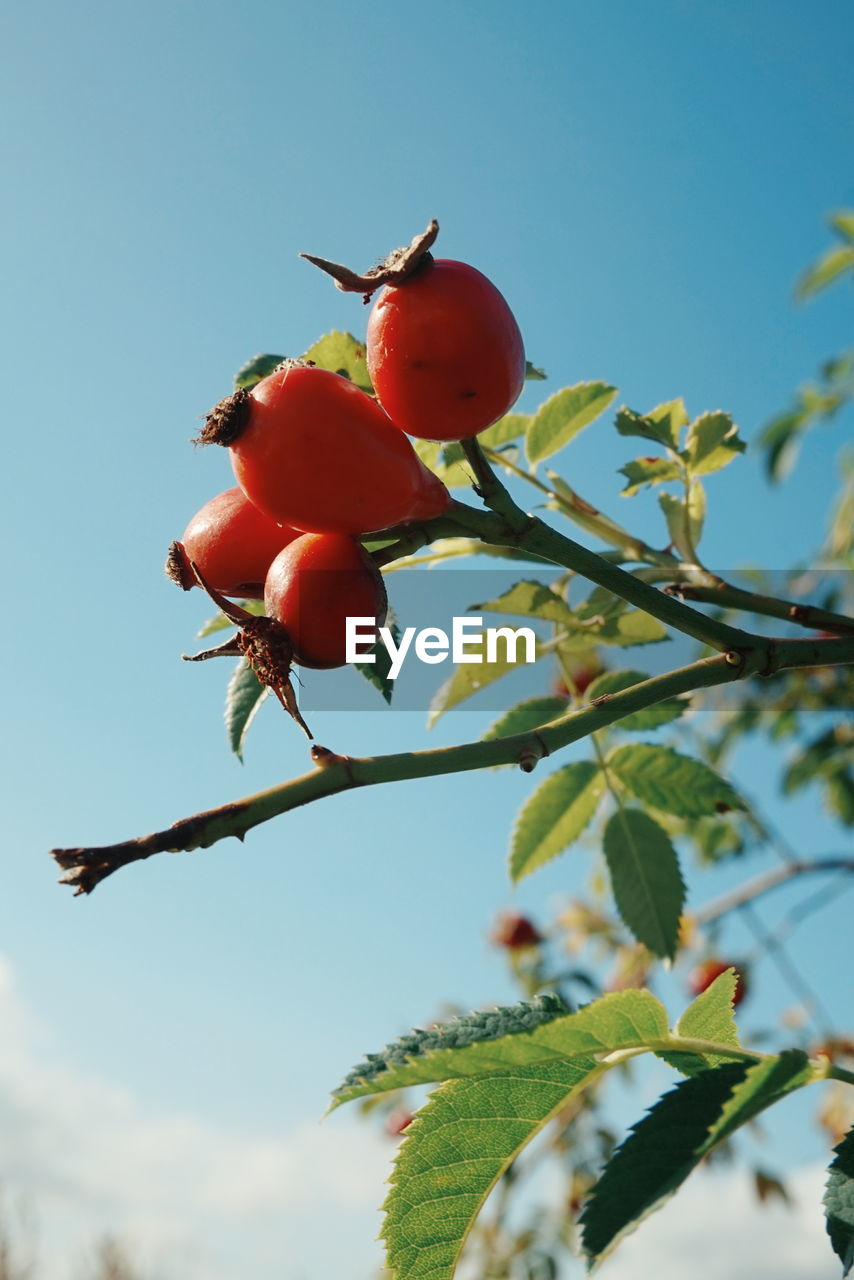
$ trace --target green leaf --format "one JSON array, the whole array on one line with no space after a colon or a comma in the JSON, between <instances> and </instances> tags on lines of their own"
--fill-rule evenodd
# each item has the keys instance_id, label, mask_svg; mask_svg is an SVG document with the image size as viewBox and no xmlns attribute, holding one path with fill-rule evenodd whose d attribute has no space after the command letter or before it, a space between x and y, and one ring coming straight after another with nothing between
<instances>
[{"instance_id":1,"label":"green leaf","mask_svg":"<svg viewBox=\"0 0 854 1280\"><path fill-rule=\"evenodd\" d=\"M529 461L534 464L552 455L565 446L572 438L606 409L616 394L616 388L602 382L589 382L562 389L550 397L535 414L527 433L526 446Z\"/></svg>"},{"instance_id":2,"label":"green leaf","mask_svg":"<svg viewBox=\"0 0 854 1280\"><path fill-rule=\"evenodd\" d=\"M848 240L854 241L854 210L841 210L829 217L829 224L835 231Z\"/></svg>"},{"instance_id":3,"label":"green leaf","mask_svg":"<svg viewBox=\"0 0 854 1280\"><path fill-rule=\"evenodd\" d=\"M685 899L685 889L674 848L666 832L647 814L641 810L623 807L612 815L604 830L603 847L610 874L615 902L621 917L634 936L656 955L672 958L677 948L679 923Z\"/></svg>"},{"instance_id":4,"label":"green leaf","mask_svg":"<svg viewBox=\"0 0 854 1280\"><path fill-rule=\"evenodd\" d=\"M417 454L424 464L431 469L439 462L442 448L441 442L412 438L411 442Z\"/></svg>"},{"instance_id":5,"label":"green leaf","mask_svg":"<svg viewBox=\"0 0 854 1280\"><path fill-rule=\"evenodd\" d=\"M738 978L735 968L729 968L712 981L705 990L698 995L683 1013L675 1027L676 1034L687 1038L708 1040L713 1042L740 1046L734 1015L734 999Z\"/></svg>"},{"instance_id":6,"label":"green leaf","mask_svg":"<svg viewBox=\"0 0 854 1280\"><path fill-rule=\"evenodd\" d=\"M441 442L417 439L413 439L412 444L422 461L448 488L459 487L466 487L471 483L471 479L467 464L464 464L463 454L457 441L446 447Z\"/></svg>"},{"instance_id":7,"label":"green leaf","mask_svg":"<svg viewBox=\"0 0 854 1280\"><path fill-rule=\"evenodd\" d=\"M438 539L430 545L429 550L424 554L403 557L383 567L383 574L401 569L432 565L448 559L458 558L474 555L483 555L498 559L523 562L530 565L535 562L546 563L553 567L552 563L532 554L513 547L501 547L483 543L478 539L457 537L457 538Z\"/></svg>"},{"instance_id":8,"label":"green leaf","mask_svg":"<svg viewBox=\"0 0 854 1280\"><path fill-rule=\"evenodd\" d=\"M685 818L694 818L732 809L743 810L746 806L735 790L709 766L696 759L685 756L668 747L652 744L627 744L616 749L608 756L608 767L625 786L642 802L664 812Z\"/></svg>"},{"instance_id":9,"label":"green leaf","mask_svg":"<svg viewBox=\"0 0 854 1280\"><path fill-rule=\"evenodd\" d=\"M526 360L526 366L525 379L537 381L547 380L547 374L540 368L535 366L530 362Z\"/></svg>"},{"instance_id":10,"label":"green leaf","mask_svg":"<svg viewBox=\"0 0 854 1280\"><path fill-rule=\"evenodd\" d=\"M624 550L637 556L639 549L638 541L628 531L605 515L578 495L564 479L554 471L546 470L547 479L558 500L547 504L550 509L559 511L570 518L579 526L611 546Z\"/></svg>"},{"instance_id":11,"label":"green leaf","mask_svg":"<svg viewBox=\"0 0 854 1280\"><path fill-rule=\"evenodd\" d=\"M555 995L544 995L531 1002L468 1015L422 1030L415 1030L358 1064L333 1094L333 1108L359 1097L389 1091L415 1084L433 1083L454 1078L477 1078L557 1060L608 1054L618 1049L639 1047L668 1038L667 1014L660 1002L645 989L613 992L571 1014Z\"/></svg>"},{"instance_id":12,"label":"green leaf","mask_svg":"<svg viewBox=\"0 0 854 1280\"><path fill-rule=\"evenodd\" d=\"M616 722L616 726L622 730L631 731L647 731L673 721L681 716L689 705L689 700L682 697L673 697L631 714ZM591 702L624 690L649 678L647 674L640 671L628 669L619 671L609 671L593 680L586 691L586 701Z\"/></svg>"},{"instance_id":13,"label":"green leaf","mask_svg":"<svg viewBox=\"0 0 854 1280\"><path fill-rule=\"evenodd\" d=\"M843 1263L843 1277L848 1275L854 1263L854 1130L851 1130L834 1149L836 1158L831 1164L828 1171L829 1176L823 1201L826 1218L826 1227L833 1249Z\"/></svg>"},{"instance_id":14,"label":"green leaf","mask_svg":"<svg viewBox=\"0 0 854 1280\"><path fill-rule=\"evenodd\" d=\"M621 492L624 496L632 496L645 486L674 480L682 477L678 464L666 458L642 457L629 462L618 471L628 480Z\"/></svg>"},{"instance_id":15,"label":"green leaf","mask_svg":"<svg viewBox=\"0 0 854 1280\"><path fill-rule=\"evenodd\" d=\"M724 467L746 448L745 442L739 438L738 427L734 424L730 415L720 411L703 413L691 424L687 436L685 454L688 467L696 475L714 472Z\"/></svg>"},{"instance_id":16,"label":"green leaf","mask_svg":"<svg viewBox=\"0 0 854 1280\"><path fill-rule=\"evenodd\" d=\"M847 735L841 725L827 730L807 743L805 747L788 765L783 775L782 786L784 794L791 794L827 772L836 772L847 757L854 764L854 733Z\"/></svg>"},{"instance_id":17,"label":"green leaf","mask_svg":"<svg viewBox=\"0 0 854 1280\"><path fill-rule=\"evenodd\" d=\"M234 628L235 624L228 619L224 614L218 613L204 623L197 633L197 638L203 638L227 629ZM240 600L235 602L252 614L263 617L264 609L264 602L257 600Z\"/></svg>"},{"instance_id":18,"label":"green leaf","mask_svg":"<svg viewBox=\"0 0 854 1280\"><path fill-rule=\"evenodd\" d=\"M649 439L673 449L678 447L680 429L687 423L688 417L683 400L679 399L659 405L645 416L626 407L619 408L614 422L620 435Z\"/></svg>"},{"instance_id":19,"label":"green leaf","mask_svg":"<svg viewBox=\"0 0 854 1280\"><path fill-rule=\"evenodd\" d=\"M675 548L682 560L691 563L696 562L696 548L702 533L705 514L705 494L701 482L697 479L691 479L687 498L679 498L665 491L659 493L658 500L666 519L670 543Z\"/></svg>"},{"instance_id":20,"label":"green leaf","mask_svg":"<svg viewBox=\"0 0 854 1280\"><path fill-rule=\"evenodd\" d=\"M739 1047L739 1038L734 1016L734 998L737 981L736 969L730 968L716 978L688 1007L678 1021L674 1030L675 1034L686 1038L702 1040ZM692 1075L732 1060L721 1054L689 1054L676 1052L659 1054L668 1063L685 1074Z\"/></svg>"},{"instance_id":21,"label":"green leaf","mask_svg":"<svg viewBox=\"0 0 854 1280\"><path fill-rule=\"evenodd\" d=\"M260 682L244 657L237 665L228 684L225 709L225 720L230 748L243 762L243 746L250 726L268 692L267 688Z\"/></svg>"},{"instance_id":22,"label":"green leaf","mask_svg":"<svg viewBox=\"0 0 854 1280\"><path fill-rule=\"evenodd\" d=\"M725 1139L768 1107L790 1093L815 1079L814 1071L806 1054L802 1050L789 1049L776 1056L770 1056L748 1068L744 1081L736 1086L731 1096L726 1102L719 1118L710 1130L703 1154ZM716 1070L728 1070L725 1066Z\"/></svg>"},{"instance_id":23,"label":"green leaf","mask_svg":"<svg viewBox=\"0 0 854 1280\"><path fill-rule=\"evenodd\" d=\"M687 501L689 526L695 550L701 539L706 515L706 495L702 482L696 477L692 477L690 481Z\"/></svg>"},{"instance_id":24,"label":"green leaf","mask_svg":"<svg viewBox=\"0 0 854 1280\"><path fill-rule=\"evenodd\" d=\"M544 584L535 580L519 580L497 599L470 605L469 610L473 612L488 612L538 618L566 626L575 626L577 623L572 611L563 599Z\"/></svg>"},{"instance_id":25,"label":"green leaf","mask_svg":"<svg viewBox=\"0 0 854 1280\"><path fill-rule=\"evenodd\" d=\"M565 850L578 838L590 822L606 787L605 777L598 765L591 761L580 761L569 764L547 778L526 801L518 817L512 839L509 867L512 880L516 882Z\"/></svg>"},{"instance_id":26,"label":"green leaf","mask_svg":"<svg viewBox=\"0 0 854 1280\"><path fill-rule=\"evenodd\" d=\"M526 433L532 420L531 416L518 413L510 413L501 418L489 428L479 434L477 438L480 445L489 448L496 449L503 445L515 440Z\"/></svg>"},{"instance_id":27,"label":"green leaf","mask_svg":"<svg viewBox=\"0 0 854 1280\"><path fill-rule=\"evenodd\" d=\"M639 609L631 609L617 617L606 621L598 630L589 633L597 642L624 647L669 641L666 629L659 620Z\"/></svg>"},{"instance_id":28,"label":"green leaf","mask_svg":"<svg viewBox=\"0 0 854 1280\"><path fill-rule=\"evenodd\" d=\"M602 643L625 647L668 640L667 632L663 624L642 610L630 609L626 601L606 589L597 586L575 611L575 616L584 626L583 632L579 632L579 637L585 644Z\"/></svg>"},{"instance_id":29,"label":"green leaf","mask_svg":"<svg viewBox=\"0 0 854 1280\"><path fill-rule=\"evenodd\" d=\"M498 646L498 657L493 663L486 660L461 664L456 667L452 676L438 689L431 702L427 719L428 728L432 728L441 716L505 675L523 665L526 646L523 639L517 645L516 655L519 661L512 661L508 649L503 642ZM473 655L478 652L477 637L472 637L467 644L468 652ZM486 634L484 631L479 651L485 655ZM542 655L541 646L537 645L535 651L538 660Z\"/></svg>"},{"instance_id":30,"label":"green leaf","mask_svg":"<svg viewBox=\"0 0 854 1280\"><path fill-rule=\"evenodd\" d=\"M805 300L833 284L850 271L854 271L854 245L846 244L832 247L828 250L802 274L795 288L795 297L799 300Z\"/></svg>"},{"instance_id":31,"label":"green leaf","mask_svg":"<svg viewBox=\"0 0 854 1280\"><path fill-rule=\"evenodd\" d=\"M268 354L260 354L253 357L238 370L234 377L234 390L244 389L249 390L278 367L286 357L282 355Z\"/></svg>"},{"instance_id":32,"label":"green leaf","mask_svg":"<svg viewBox=\"0 0 854 1280\"><path fill-rule=\"evenodd\" d=\"M591 1058L577 1063L555 1062L481 1080L450 1081L434 1093L406 1131L390 1181L391 1189L383 1207L385 1216L381 1234L387 1249L387 1263L397 1280L451 1280L469 1229L494 1185L525 1146L602 1068Z\"/></svg>"},{"instance_id":33,"label":"green leaf","mask_svg":"<svg viewBox=\"0 0 854 1280\"><path fill-rule=\"evenodd\" d=\"M543 725L563 714L569 709L565 698L544 696L521 702L506 712L486 730L482 737L483 741L492 740L530 731Z\"/></svg>"},{"instance_id":34,"label":"green leaf","mask_svg":"<svg viewBox=\"0 0 854 1280\"><path fill-rule=\"evenodd\" d=\"M793 1049L777 1057L770 1057L755 1065L729 1064L701 1073L680 1083L674 1090L664 1095L635 1127L607 1165L582 1214L584 1253L592 1260L599 1260L613 1249L622 1238L673 1194L707 1153L732 1132L791 1091L809 1082L812 1073L805 1054Z\"/></svg>"},{"instance_id":35,"label":"green leaf","mask_svg":"<svg viewBox=\"0 0 854 1280\"><path fill-rule=\"evenodd\" d=\"M337 373L347 378L369 394L373 392L365 358L365 346L348 332L334 330L319 339L304 354L302 358L315 364L317 367Z\"/></svg>"},{"instance_id":36,"label":"green leaf","mask_svg":"<svg viewBox=\"0 0 854 1280\"><path fill-rule=\"evenodd\" d=\"M829 776L825 782L827 802L831 810L844 825L849 826L854 825L854 771L843 767Z\"/></svg>"},{"instance_id":37,"label":"green leaf","mask_svg":"<svg viewBox=\"0 0 854 1280\"><path fill-rule=\"evenodd\" d=\"M667 432L667 437L674 447L678 444L680 431L689 422L689 416L683 398L679 397L671 401L661 403L646 414L646 418Z\"/></svg>"},{"instance_id":38,"label":"green leaf","mask_svg":"<svg viewBox=\"0 0 854 1280\"><path fill-rule=\"evenodd\" d=\"M378 689L387 704L391 705L395 681L389 676L392 660L389 650L379 638L368 652L375 655L375 662L358 662L353 664L356 670L371 684ZM395 646L399 648L401 636L400 627L390 610L386 620L386 625L390 630Z\"/></svg>"},{"instance_id":39,"label":"green leaf","mask_svg":"<svg viewBox=\"0 0 854 1280\"><path fill-rule=\"evenodd\" d=\"M781 413L767 424L759 438L759 445L765 449L765 465L768 476L774 482L782 481L791 470L797 457L801 436L809 425L808 415L801 409Z\"/></svg>"}]
</instances>

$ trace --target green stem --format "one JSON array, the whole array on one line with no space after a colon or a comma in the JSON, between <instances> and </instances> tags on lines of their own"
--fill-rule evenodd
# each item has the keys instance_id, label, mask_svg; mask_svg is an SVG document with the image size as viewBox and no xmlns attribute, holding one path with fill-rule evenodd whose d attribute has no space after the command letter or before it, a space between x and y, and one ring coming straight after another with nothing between
<instances>
[{"instance_id":1,"label":"green stem","mask_svg":"<svg viewBox=\"0 0 854 1280\"><path fill-rule=\"evenodd\" d=\"M713 575L708 576L713 580L704 584L691 581L672 584L664 590L683 599L721 606L792 622L810 629L837 632L843 635L854 635L854 618L809 605L805 605L741 589Z\"/></svg>"},{"instance_id":2,"label":"green stem","mask_svg":"<svg viewBox=\"0 0 854 1280\"><path fill-rule=\"evenodd\" d=\"M546 485L535 475L519 466L499 451L488 447L483 447L484 456L493 464L499 465L536 488L550 499L558 511L583 529L624 553L626 559L633 562L644 562L664 568L679 569L681 561L668 552L659 551L621 527L583 498L559 476L547 470L552 487Z\"/></svg>"},{"instance_id":3,"label":"green stem","mask_svg":"<svg viewBox=\"0 0 854 1280\"><path fill-rule=\"evenodd\" d=\"M454 520L470 534L494 546L513 546L576 572L617 595L663 622L717 650L744 653L755 644L754 638L748 633L713 619L664 594L638 578L517 508L511 525L496 512L482 512L460 503L453 503Z\"/></svg>"},{"instance_id":4,"label":"green stem","mask_svg":"<svg viewBox=\"0 0 854 1280\"><path fill-rule=\"evenodd\" d=\"M242 839L248 830L283 813L328 796L358 787L483 769L549 755L626 716L665 699L698 689L713 687L772 670L827 664L831 661L854 663L854 640L793 640L776 642L759 640L738 659L726 654L703 659L600 698L582 710L571 711L533 731L503 738L429 750L363 758L333 756L326 766L236 802L196 814L154 834L108 846L54 849L51 854L65 873L60 880L75 887L76 893L87 893L118 868L161 852L175 852L207 847L230 835Z\"/></svg>"}]
</instances>

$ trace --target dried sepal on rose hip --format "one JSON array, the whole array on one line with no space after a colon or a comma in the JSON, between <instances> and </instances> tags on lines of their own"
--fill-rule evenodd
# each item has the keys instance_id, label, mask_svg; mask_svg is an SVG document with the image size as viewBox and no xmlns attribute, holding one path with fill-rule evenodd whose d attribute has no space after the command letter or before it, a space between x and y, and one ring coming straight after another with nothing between
<instances>
[{"instance_id":1,"label":"dried sepal on rose hip","mask_svg":"<svg viewBox=\"0 0 854 1280\"><path fill-rule=\"evenodd\" d=\"M217 404L208 416L198 441L228 446L235 475L246 497L271 519L304 532L364 535L400 524L428 520L445 512L451 498L439 479L425 467L406 438L396 428L378 403L345 377L298 361L287 361L248 391L241 389Z\"/></svg>"},{"instance_id":2,"label":"dried sepal on rose hip","mask_svg":"<svg viewBox=\"0 0 854 1280\"><path fill-rule=\"evenodd\" d=\"M186 591L199 584L192 567L195 562L206 581L224 596L259 600L263 598L265 580L270 565L281 549L299 535L296 530L279 524L250 503L239 487L233 487L211 499L190 520L180 540L171 544L165 566L167 575Z\"/></svg>"},{"instance_id":3,"label":"dried sepal on rose hip","mask_svg":"<svg viewBox=\"0 0 854 1280\"><path fill-rule=\"evenodd\" d=\"M523 387L526 368L524 346L519 327L506 300L486 276L465 262L434 258L428 249L439 229L435 222L405 250L397 250L382 266L360 276L339 265L312 257L308 259L332 275L340 288L369 294L382 285L386 286L371 310L367 330L367 365L378 399L394 423L407 433L420 438L443 441L461 440L477 435L502 417L513 406Z\"/></svg>"},{"instance_id":4,"label":"dried sepal on rose hip","mask_svg":"<svg viewBox=\"0 0 854 1280\"><path fill-rule=\"evenodd\" d=\"M227 598L207 581L197 565L191 564L198 582L229 621L239 628L236 634L218 646L193 655L182 655L188 661L201 661L218 656L243 656L259 681L275 695L280 704L303 730L310 740L314 736L300 713L290 676L294 655L293 645L285 627L275 618L254 615Z\"/></svg>"}]
</instances>

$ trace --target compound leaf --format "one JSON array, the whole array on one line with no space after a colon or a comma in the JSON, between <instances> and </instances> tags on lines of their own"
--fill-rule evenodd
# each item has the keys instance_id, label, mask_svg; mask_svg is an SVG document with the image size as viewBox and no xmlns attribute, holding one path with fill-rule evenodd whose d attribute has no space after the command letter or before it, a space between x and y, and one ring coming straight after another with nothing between
<instances>
[{"instance_id":1,"label":"compound leaf","mask_svg":"<svg viewBox=\"0 0 854 1280\"><path fill-rule=\"evenodd\" d=\"M222 613L218 613L206 621L196 634L196 638L204 638L220 631L234 628L235 624ZM264 612L264 604L262 600L236 600L238 605L257 616L262 616Z\"/></svg>"},{"instance_id":2,"label":"compound leaf","mask_svg":"<svg viewBox=\"0 0 854 1280\"><path fill-rule=\"evenodd\" d=\"M451 1080L435 1092L408 1127L390 1180L391 1189L384 1205L385 1220L381 1233L387 1248L387 1263L398 1280L450 1280L469 1230L493 1186L524 1147L570 1099L603 1069L592 1058L571 1062L553 1062L479 1080Z\"/></svg>"},{"instance_id":3,"label":"compound leaf","mask_svg":"<svg viewBox=\"0 0 854 1280\"><path fill-rule=\"evenodd\" d=\"M717 1144L743 1124L793 1090L809 1082L812 1074L806 1055L795 1049L755 1064L727 1064L689 1078L661 1098L633 1130L606 1167L582 1214L583 1250L590 1260L600 1260L630 1231L677 1190L701 1159Z\"/></svg>"},{"instance_id":4,"label":"compound leaf","mask_svg":"<svg viewBox=\"0 0 854 1280\"><path fill-rule=\"evenodd\" d=\"M597 764L591 761L580 761L569 764L547 778L526 801L518 817L512 839L509 866L511 878L516 882L565 850L580 836L591 820L606 786L605 776Z\"/></svg>"},{"instance_id":5,"label":"compound leaf","mask_svg":"<svg viewBox=\"0 0 854 1280\"><path fill-rule=\"evenodd\" d=\"M268 692L267 688L260 682L245 658L241 658L232 675L227 688L225 711L225 722L230 748L242 763L243 759L243 747L250 726Z\"/></svg>"},{"instance_id":6,"label":"compound leaf","mask_svg":"<svg viewBox=\"0 0 854 1280\"><path fill-rule=\"evenodd\" d=\"M603 847L610 874L615 902L621 918L637 939L656 955L672 958L677 948L680 919L685 899L685 890L676 853L667 833L646 813L637 809L621 808L611 816L605 828Z\"/></svg>"},{"instance_id":7,"label":"compound leaf","mask_svg":"<svg viewBox=\"0 0 854 1280\"><path fill-rule=\"evenodd\" d=\"M608 756L608 766L623 784L643 803L678 817L695 818L745 807L744 802L731 785L707 765L696 759L682 755L670 747L648 744L627 744L617 748Z\"/></svg>"},{"instance_id":8,"label":"compound leaf","mask_svg":"<svg viewBox=\"0 0 854 1280\"><path fill-rule=\"evenodd\" d=\"M713 980L707 988L697 996L680 1017L674 1029L675 1034L687 1038L704 1040L723 1045L740 1046L734 1015L734 997L738 978L734 968L730 968ZM689 1054L676 1052L659 1055L671 1065L689 1076L732 1060L721 1054Z\"/></svg>"},{"instance_id":9,"label":"compound leaf","mask_svg":"<svg viewBox=\"0 0 854 1280\"><path fill-rule=\"evenodd\" d=\"M529 461L534 464L553 455L568 443L575 435L604 411L616 396L616 388L603 382L595 381L575 385L558 391L543 404L534 416L527 431L526 448Z\"/></svg>"},{"instance_id":10,"label":"compound leaf","mask_svg":"<svg viewBox=\"0 0 854 1280\"><path fill-rule=\"evenodd\" d=\"M489 727L481 737L485 741L510 736L536 729L568 711L568 704L565 699L555 696L544 696L524 701L511 708Z\"/></svg>"},{"instance_id":11,"label":"compound leaf","mask_svg":"<svg viewBox=\"0 0 854 1280\"><path fill-rule=\"evenodd\" d=\"M510 413L501 418L489 428L478 435L478 442L483 446L494 449L513 441L526 433L532 420L530 415L515 413Z\"/></svg>"},{"instance_id":12,"label":"compound leaf","mask_svg":"<svg viewBox=\"0 0 854 1280\"><path fill-rule=\"evenodd\" d=\"M477 612L481 611L540 618L547 621L573 626L577 624L572 611L564 600L547 586L535 580L519 580L498 598L469 606L470 611Z\"/></svg>"},{"instance_id":13,"label":"compound leaf","mask_svg":"<svg viewBox=\"0 0 854 1280\"><path fill-rule=\"evenodd\" d=\"M387 573L406 568L414 568L433 565L445 560L473 555L483 555L504 560L520 561L530 564L541 559L517 548L494 546L473 538L453 537L455 538L438 539L430 545L426 554L403 557L384 566L382 572Z\"/></svg>"},{"instance_id":14,"label":"compound leaf","mask_svg":"<svg viewBox=\"0 0 854 1280\"><path fill-rule=\"evenodd\" d=\"M834 1149L836 1158L829 1167L827 1185L823 1202L826 1216L826 1227L833 1249L843 1263L843 1277L848 1275L854 1263L854 1130L851 1130Z\"/></svg>"},{"instance_id":15,"label":"compound leaf","mask_svg":"<svg viewBox=\"0 0 854 1280\"><path fill-rule=\"evenodd\" d=\"M658 484L680 478L681 473L678 464L667 458L642 457L629 462L619 469L619 473L626 477L627 483L621 491L623 496L632 496L646 485Z\"/></svg>"},{"instance_id":16,"label":"compound leaf","mask_svg":"<svg viewBox=\"0 0 854 1280\"><path fill-rule=\"evenodd\" d=\"M735 456L745 451L745 442L738 436L738 428L728 413L715 411L700 415L690 426L687 437L685 455L690 470L697 475L709 473L719 470L733 460Z\"/></svg>"},{"instance_id":17,"label":"compound leaf","mask_svg":"<svg viewBox=\"0 0 854 1280\"><path fill-rule=\"evenodd\" d=\"M649 439L673 449L678 448L679 432L689 419L682 398L659 405L645 416L625 407L619 409L614 423L620 435Z\"/></svg>"},{"instance_id":18,"label":"compound leaf","mask_svg":"<svg viewBox=\"0 0 854 1280\"><path fill-rule=\"evenodd\" d=\"M470 661L456 666L453 674L437 691L430 704L427 723L430 729L447 712L519 666L523 662L528 647L523 636L519 638L515 654L511 654L511 645L502 642L498 646L495 661L486 660L486 631L481 636L479 650L483 660ZM468 653L473 656L478 653L478 636L472 636L467 640L466 647ZM535 658L542 656L540 645L535 645Z\"/></svg>"},{"instance_id":19,"label":"compound leaf","mask_svg":"<svg viewBox=\"0 0 854 1280\"><path fill-rule=\"evenodd\" d=\"M796 286L795 295L799 300L803 300L830 286L849 271L854 271L854 244L844 244L832 247L803 273Z\"/></svg>"},{"instance_id":20,"label":"compound leaf","mask_svg":"<svg viewBox=\"0 0 854 1280\"><path fill-rule=\"evenodd\" d=\"M379 638L367 653L374 654L374 662L358 662L353 664L357 671L380 692L386 703L390 705L393 697L394 681L390 676L392 657L386 645ZM389 610L385 625L389 628L396 647L400 647L401 633L396 619Z\"/></svg>"},{"instance_id":21,"label":"compound leaf","mask_svg":"<svg viewBox=\"0 0 854 1280\"><path fill-rule=\"evenodd\" d=\"M449 1079L487 1076L555 1061L610 1053L617 1049L639 1047L668 1038L667 1014L658 1000L644 989L611 993L571 1014L556 995L544 995L531 1002L472 1014L423 1030L414 1030L356 1066L333 1095L333 1108L358 1097L387 1092L414 1084L433 1083Z\"/></svg>"},{"instance_id":22,"label":"compound leaf","mask_svg":"<svg viewBox=\"0 0 854 1280\"><path fill-rule=\"evenodd\" d=\"M600 630L590 632L592 639L602 643L624 647L665 641L669 639L664 625L650 614L638 609L630 609L617 617L606 621Z\"/></svg>"},{"instance_id":23,"label":"compound leaf","mask_svg":"<svg viewBox=\"0 0 854 1280\"><path fill-rule=\"evenodd\" d=\"M701 482L696 479L691 479L687 498L679 498L667 492L660 492L658 498L660 506L665 516L670 542L684 561L691 562L696 561L696 548L701 536L705 514L705 495Z\"/></svg>"},{"instance_id":24,"label":"compound leaf","mask_svg":"<svg viewBox=\"0 0 854 1280\"><path fill-rule=\"evenodd\" d=\"M334 330L319 339L304 354L302 358L313 363L318 367L344 376L368 393L372 393L373 389L367 368L365 346L348 332Z\"/></svg>"},{"instance_id":25,"label":"compound leaf","mask_svg":"<svg viewBox=\"0 0 854 1280\"><path fill-rule=\"evenodd\" d=\"M234 376L234 390L244 389L249 390L275 370L286 357L282 355L265 353L254 356L242 366Z\"/></svg>"}]
</instances>

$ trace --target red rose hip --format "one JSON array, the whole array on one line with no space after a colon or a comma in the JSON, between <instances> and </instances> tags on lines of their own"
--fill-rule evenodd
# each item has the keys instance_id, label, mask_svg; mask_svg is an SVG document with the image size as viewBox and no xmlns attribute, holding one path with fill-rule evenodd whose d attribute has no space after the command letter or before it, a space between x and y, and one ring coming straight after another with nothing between
<instances>
[{"instance_id":1,"label":"red rose hip","mask_svg":"<svg viewBox=\"0 0 854 1280\"><path fill-rule=\"evenodd\" d=\"M189 562L196 563L207 582L224 596L263 599L265 579L270 565L282 548L299 535L296 530L279 524L256 508L238 487L234 487L214 497L192 517L180 541L171 545L166 565L167 574L186 591L198 583Z\"/></svg>"},{"instance_id":2,"label":"red rose hip","mask_svg":"<svg viewBox=\"0 0 854 1280\"><path fill-rule=\"evenodd\" d=\"M387 599L382 576L362 546L351 537L335 534L305 534L288 545L274 560L267 575L264 596L266 614L280 622L288 634L297 664L314 668L332 668L346 664L346 621L348 617L373 617L380 626L386 621Z\"/></svg>"},{"instance_id":3,"label":"red rose hip","mask_svg":"<svg viewBox=\"0 0 854 1280\"><path fill-rule=\"evenodd\" d=\"M486 429L507 412L519 396L524 382L526 366L523 342L516 320L503 296L483 274L463 262L427 257L420 267L399 284L386 287L372 308L367 327L367 365L379 400L396 426L416 437L444 441L466 439Z\"/></svg>"},{"instance_id":4,"label":"red rose hip","mask_svg":"<svg viewBox=\"0 0 854 1280\"><path fill-rule=\"evenodd\" d=\"M341 375L296 362L288 362L248 391L238 391L214 408L200 436L201 442L229 445L235 477L249 500L271 518L303 531L361 535L401 523L427 519L443 513L450 500L447 490L424 466L409 443L376 401Z\"/></svg>"}]
</instances>

